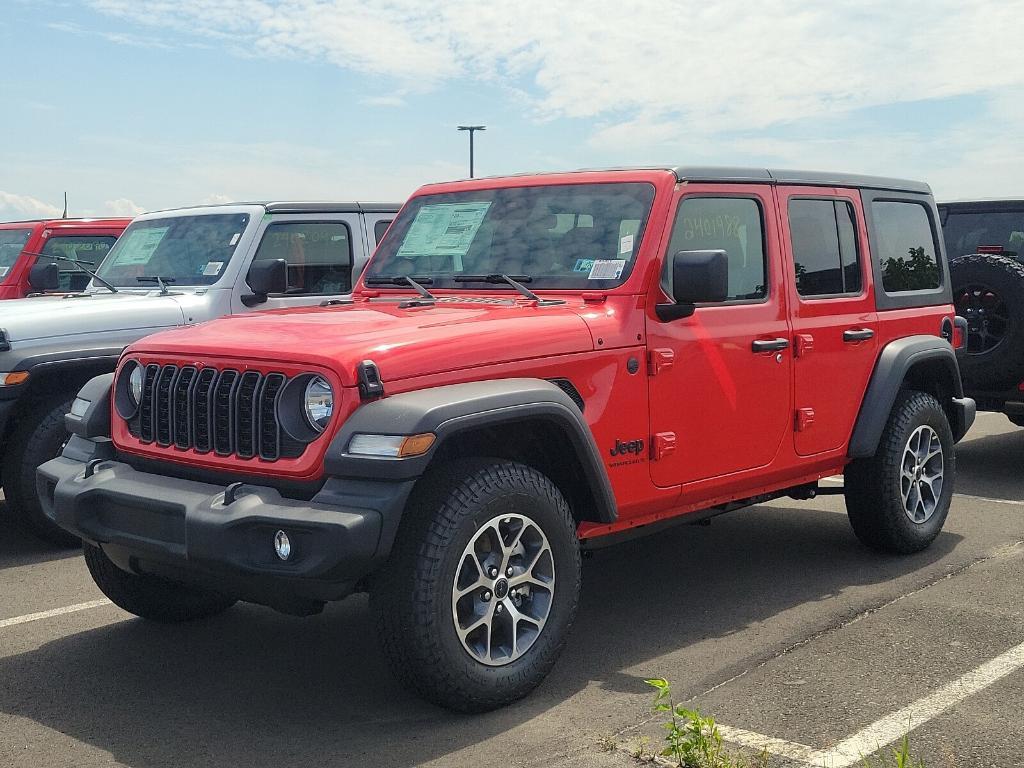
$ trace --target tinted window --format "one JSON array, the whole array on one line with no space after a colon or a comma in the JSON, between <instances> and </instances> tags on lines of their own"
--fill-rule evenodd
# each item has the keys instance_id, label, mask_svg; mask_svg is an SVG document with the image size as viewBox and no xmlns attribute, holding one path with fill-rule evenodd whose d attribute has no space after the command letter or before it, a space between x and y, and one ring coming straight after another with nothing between
<instances>
[{"instance_id":1,"label":"tinted window","mask_svg":"<svg viewBox=\"0 0 1024 768\"><path fill-rule=\"evenodd\" d=\"M113 236L50 236L41 252L45 256L59 256L63 259L48 259L41 257L37 263L42 264L57 262L59 272L59 291L81 291L88 285L90 278L87 274L65 260L80 261L92 271L104 260L117 238Z\"/></svg>"},{"instance_id":2,"label":"tinted window","mask_svg":"<svg viewBox=\"0 0 1024 768\"><path fill-rule=\"evenodd\" d=\"M871 203L874 222L874 232L876 239L873 245L882 270L883 288L888 293L939 288L941 284L936 245L925 206L912 202L890 201L875 201Z\"/></svg>"},{"instance_id":3,"label":"tinted window","mask_svg":"<svg viewBox=\"0 0 1024 768\"><path fill-rule=\"evenodd\" d=\"M269 225L259 246L254 260L285 259L288 265L288 293L322 295L345 293L351 290L352 253L348 226L341 222L292 222Z\"/></svg>"},{"instance_id":4,"label":"tinted window","mask_svg":"<svg viewBox=\"0 0 1024 768\"><path fill-rule=\"evenodd\" d=\"M794 199L789 202L789 220L797 289L802 296L815 296L856 293L860 290L861 283L852 206L843 200L808 200Z\"/></svg>"},{"instance_id":5,"label":"tinted window","mask_svg":"<svg viewBox=\"0 0 1024 768\"><path fill-rule=\"evenodd\" d=\"M1024 210L1001 212L959 212L951 209L943 228L947 252L950 258L978 252L979 247L999 247L1013 255L1024 255Z\"/></svg>"},{"instance_id":6,"label":"tinted window","mask_svg":"<svg viewBox=\"0 0 1024 768\"><path fill-rule=\"evenodd\" d=\"M16 229L0 230L0 277L5 276L9 270L13 266L24 247L32 231L29 227L28 229Z\"/></svg>"},{"instance_id":7,"label":"tinted window","mask_svg":"<svg viewBox=\"0 0 1024 768\"><path fill-rule=\"evenodd\" d=\"M119 238L98 270L98 274L114 285L124 287L151 287L153 283L140 282L137 278L158 276L179 285L211 285L220 278L249 222L248 214L211 214L211 215L177 216L132 222Z\"/></svg>"},{"instance_id":8,"label":"tinted window","mask_svg":"<svg viewBox=\"0 0 1024 768\"><path fill-rule=\"evenodd\" d=\"M637 254L655 191L651 183L620 183L531 186L427 195L412 199L398 216L370 264L366 279L404 275L430 277L431 286L469 290L513 290L509 285L457 281L461 275L514 275L530 277L530 289L577 289L610 287L623 282Z\"/></svg>"},{"instance_id":9,"label":"tinted window","mask_svg":"<svg viewBox=\"0 0 1024 768\"><path fill-rule=\"evenodd\" d=\"M379 220L374 225L374 232L375 242L379 244L390 225L393 220Z\"/></svg>"},{"instance_id":10,"label":"tinted window","mask_svg":"<svg viewBox=\"0 0 1024 768\"><path fill-rule=\"evenodd\" d=\"M725 250L728 256L729 278L729 298L736 300L765 298L767 285L761 208L755 200L743 198L700 198L690 197L684 199L678 209L668 253L684 250Z\"/></svg>"}]
</instances>

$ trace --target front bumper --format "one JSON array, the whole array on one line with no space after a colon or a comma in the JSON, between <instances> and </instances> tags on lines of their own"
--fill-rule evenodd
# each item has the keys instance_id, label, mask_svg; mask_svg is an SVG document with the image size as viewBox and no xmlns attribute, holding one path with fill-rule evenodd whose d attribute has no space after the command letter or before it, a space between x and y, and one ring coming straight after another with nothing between
<instances>
[{"instance_id":1,"label":"front bumper","mask_svg":"<svg viewBox=\"0 0 1024 768\"><path fill-rule=\"evenodd\" d=\"M321 603L346 597L360 580L377 568L388 553L381 536L384 520L400 514L413 483L329 480L311 501L283 498L276 489L246 484L231 504L225 504L225 487L139 471L117 459L98 459L91 470L86 456L69 457L77 446L70 446L65 454L40 466L36 480L43 509L54 522L78 536L101 547L113 561L126 570L152 573L200 585L241 599L273 606L291 612L301 612L303 602ZM285 530L293 546L288 561L279 560L272 545L276 531Z\"/></svg>"}]
</instances>

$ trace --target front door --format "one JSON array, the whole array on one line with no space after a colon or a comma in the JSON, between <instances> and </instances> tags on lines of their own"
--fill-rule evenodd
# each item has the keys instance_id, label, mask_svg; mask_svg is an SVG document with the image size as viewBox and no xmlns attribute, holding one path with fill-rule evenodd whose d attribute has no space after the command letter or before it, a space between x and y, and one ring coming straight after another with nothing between
<instances>
[{"instance_id":1,"label":"front door","mask_svg":"<svg viewBox=\"0 0 1024 768\"><path fill-rule=\"evenodd\" d=\"M786 268L793 316L795 367L795 450L798 455L807 456L841 448L848 442L873 367L878 342L876 338L877 320L873 297L868 290L866 236L858 193L853 190L791 187L778 189L783 234L793 258Z\"/></svg>"},{"instance_id":2,"label":"front door","mask_svg":"<svg viewBox=\"0 0 1024 768\"><path fill-rule=\"evenodd\" d=\"M666 487L752 470L772 463L792 427L790 330L787 322L782 260L773 191L769 185L692 185L681 188L669 243L661 258L680 250L721 249L727 251L729 266L729 299L721 304L700 305L692 316L668 322L658 321L652 304L666 300L663 288L656 288L648 309L650 419L653 431L651 473L655 485Z\"/></svg>"}]
</instances>

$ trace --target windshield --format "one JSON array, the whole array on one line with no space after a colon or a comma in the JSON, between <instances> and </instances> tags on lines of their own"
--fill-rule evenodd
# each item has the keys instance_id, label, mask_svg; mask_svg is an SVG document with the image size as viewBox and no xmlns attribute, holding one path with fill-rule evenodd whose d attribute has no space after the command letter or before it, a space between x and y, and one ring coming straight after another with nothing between
<instances>
[{"instance_id":1,"label":"windshield","mask_svg":"<svg viewBox=\"0 0 1024 768\"><path fill-rule=\"evenodd\" d=\"M151 287L154 283L138 281L139 277L159 277L178 286L197 286L215 284L226 267L249 221L249 214L216 214L212 215L178 216L134 222L123 232L96 273L117 287Z\"/></svg>"},{"instance_id":2,"label":"windshield","mask_svg":"<svg viewBox=\"0 0 1024 768\"><path fill-rule=\"evenodd\" d=\"M958 212L951 209L943 229L948 256L952 258L962 255L976 253L979 247L998 246L1014 254L1024 254L1024 211Z\"/></svg>"},{"instance_id":3,"label":"windshield","mask_svg":"<svg viewBox=\"0 0 1024 768\"><path fill-rule=\"evenodd\" d=\"M23 249L32 231L31 227L23 229L10 229L0 230L0 278L5 277L10 269L15 263L19 255Z\"/></svg>"},{"instance_id":4,"label":"windshield","mask_svg":"<svg viewBox=\"0 0 1024 768\"><path fill-rule=\"evenodd\" d=\"M480 289L456 278L460 276L501 274L527 278L531 289L595 289L616 286L630 274L656 190L650 183L609 183L603 184L554 185L461 192L424 196L412 199L391 226L370 265L366 278L372 283L374 278L405 276L428 278L432 287ZM512 286L501 283L487 287L513 291Z\"/></svg>"}]
</instances>

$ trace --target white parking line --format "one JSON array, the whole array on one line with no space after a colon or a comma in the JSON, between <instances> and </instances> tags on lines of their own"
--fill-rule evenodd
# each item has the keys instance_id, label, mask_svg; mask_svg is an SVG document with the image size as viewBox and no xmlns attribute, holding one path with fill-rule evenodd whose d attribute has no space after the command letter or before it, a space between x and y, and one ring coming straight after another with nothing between
<instances>
[{"instance_id":1,"label":"white parking line","mask_svg":"<svg viewBox=\"0 0 1024 768\"><path fill-rule=\"evenodd\" d=\"M765 750L774 755L819 768L848 768L880 749L899 740L908 732L932 720L964 699L981 691L1024 666L1024 642L928 695L866 727L827 750L816 750L809 746L723 725L718 726L722 737L732 743L758 751Z\"/></svg>"},{"instance_id":2,"label":"white parking line","mask_svg":"<svg viewBox=\"0 0 1024 768\"><path fill-rule=\"evenodd\" d=\"M0 620L0 629L22 624L50 618L62 615L94 608L110 605L111 601L107 599L101 599L63 607L41 612Z\"/></svg>"}]
</instances>

